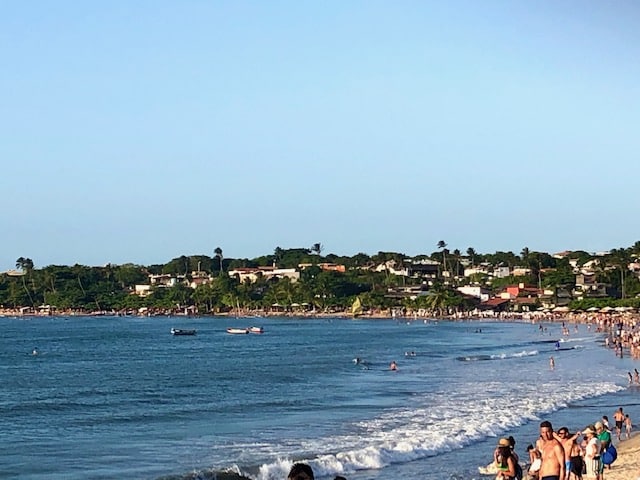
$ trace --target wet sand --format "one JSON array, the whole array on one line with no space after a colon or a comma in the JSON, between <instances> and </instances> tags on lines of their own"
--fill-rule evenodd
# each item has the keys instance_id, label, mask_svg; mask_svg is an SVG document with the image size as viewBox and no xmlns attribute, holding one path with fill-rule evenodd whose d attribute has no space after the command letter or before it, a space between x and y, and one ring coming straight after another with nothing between
<instances>
[{"instance_id":1,"label":"wet sand","mask_svg":"<svg viewBox=\"0 0 640 480\"><path fill-rule=\"evenodd\" d=\"M604 480L635 480L640 479L640 434L632 435L631 439L622 441L617 444L618 455L617 459L613 464L610 469L605 469L604 474Z\"/></svg>"}]
</instances>

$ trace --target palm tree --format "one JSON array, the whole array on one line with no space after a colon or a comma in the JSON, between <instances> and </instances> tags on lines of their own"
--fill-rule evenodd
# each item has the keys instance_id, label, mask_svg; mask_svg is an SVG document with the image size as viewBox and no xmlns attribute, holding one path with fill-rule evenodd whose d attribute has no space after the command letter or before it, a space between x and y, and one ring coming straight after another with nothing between
<instances>
[{"instance_id":1,"label":"palm tree","mask_svg":"<svg viewBox=\"0 0 640 480\"><path fill-rule=\"evenodd\" d=\"M215 258L218 258L220 266L220 274L222 274L223 270L223 252L221 248L220 247L216 247L214 250Z\"/></svg>"},{"instance_id":2,"label":"palm tree","mask_svg":"<svg viewBox=\"0 0 640 480\"><path fill-rule=\"evenodd\" d=\"M447 245L445 241L444 240L440 240L437 244L437 248L441 250L442 250L443 262L443 269L448 272L446 265L446 249Z\"/></svg>"},{"instance_id":3,"label":"palm tree","mask_svg":"<svg viewBox=\"0 0 640 480\"><path fill-rule=\"evenodd\" d=\"M34 306L34 302L32 297L26 285L25 274L28 274L31 278L31 273L33 269L34 265L33 261L30 258L20 257L16 260L16 268L21 269L23 273L22 278L23 287L29 298L32 306Z\"/></svg>"},{"instance_id":4,"label":"palm tree","mask_svg":"<svg viewBox=\"0 0 640 480\"><path fill-rule=\"evenodd\" d=\"M471 261L471 266L474 267L474 263L476 254L477 254L473 247L469 247L466 252L469 257L470 257Z\"/></svg>"},{"instance_id":5,"label":"palm tree","mask_svg":"<svg viewBox=\"0 0 640 480\"><path fill-rule=\"evenodd\" d=\"M458 272L460 261L461 253L459 249L454 249L453 254L453 256L455 260L454 278L458 276L459 272Z\"/></svg>"}]
</instances>

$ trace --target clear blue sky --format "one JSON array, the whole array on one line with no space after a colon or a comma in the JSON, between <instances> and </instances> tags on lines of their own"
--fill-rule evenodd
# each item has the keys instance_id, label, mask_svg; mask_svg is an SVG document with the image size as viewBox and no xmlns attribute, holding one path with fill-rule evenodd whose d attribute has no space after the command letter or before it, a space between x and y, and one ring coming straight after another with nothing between
<instances>
[{"instance_id":1,"label":"clear blue sky","mask_svg":"<svg viewBox=\"0 0 640 480\"><path fill-rule=\"evenodd\" d=\"M249 258L273 252L274 248L306 247L321 241L327 253L347 255L393 251L413 255L433 252L441 239L452 249L474 247L478 252L580 249L598 251L630 246L640 238L638 227L640 170L640 4L636 1L414 1L114 1L103 2L51 1L4 2L0 14L0 150L2 189L0 271L14 267L19 256L32 258L37 269L50 264L164 263L179 255L208 254L220 246L226 257Z\"/></svg>"}]
</instances>

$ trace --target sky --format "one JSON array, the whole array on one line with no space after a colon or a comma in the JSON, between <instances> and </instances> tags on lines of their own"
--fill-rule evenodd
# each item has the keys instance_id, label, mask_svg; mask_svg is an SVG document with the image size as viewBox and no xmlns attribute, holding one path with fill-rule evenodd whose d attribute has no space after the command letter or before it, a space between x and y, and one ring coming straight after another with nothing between
<instances>
[{"instance_id":1,"label":"sky","mask_svg":"<svg viewBox=\"0 0 640 480\"><path fill-rule=\"evenodd\" d=\"M219 246L226 258L252 258L273 253L274 249L324 245L323 254L350 255L390 251L413 255L436 252L439 240L464 252L471 246L479 253L581 250L594 252L630 246L639 240L640 102L640 4L635 1L372 1L127 1L91 2L4 2L0 8L0 186L2 193L0 271L15 267L17 257L31 257L37 269L50 265L157 264L182 255L210 255Z\"/></svg>"}]
</instances>

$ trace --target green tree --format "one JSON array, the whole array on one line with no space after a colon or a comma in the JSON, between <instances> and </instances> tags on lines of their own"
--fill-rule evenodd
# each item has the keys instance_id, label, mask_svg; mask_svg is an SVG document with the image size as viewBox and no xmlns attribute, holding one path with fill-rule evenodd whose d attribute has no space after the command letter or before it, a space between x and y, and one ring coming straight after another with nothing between
<instances>
[{"instance_id":1,"label":"green tree","mask_svg":"<svg viewBox=\"0 0 640 480\"><path fill-rule=\"evenodd\" d=\"M446 256L447 248L446 250L447 245L445 241L444 240L440 240L437 244L437 248L440 250L442 254L443 268L444 271L448 271L447 269Z\"/></svg>"},{"instance_id":2,"label":"green tree","mask_svg":"<svg viewBox=\"0 0 640 480\"><path fill-rule=\"evenodd\" d=\"M217 246L214 250L215 259L216 258L217 258L219 262L219 266L220 274L222 274L224 270L223 265L223 252L221 248Z\"/></svg>"}]
</instances>

